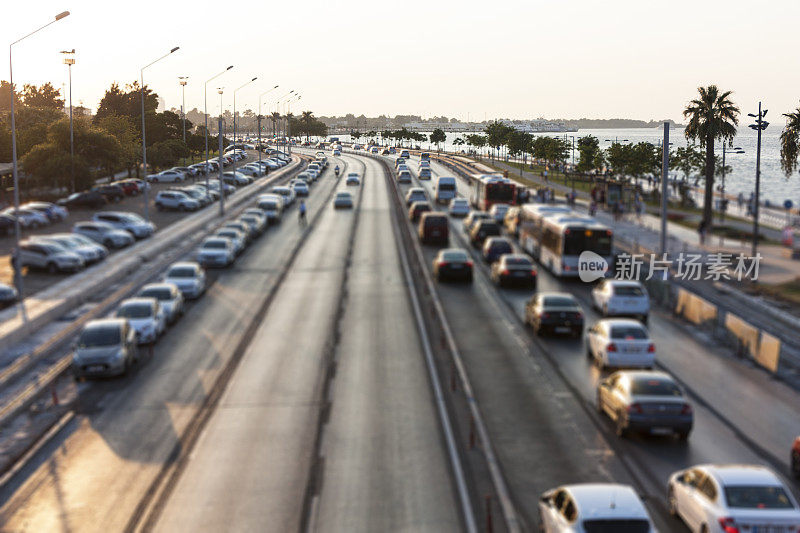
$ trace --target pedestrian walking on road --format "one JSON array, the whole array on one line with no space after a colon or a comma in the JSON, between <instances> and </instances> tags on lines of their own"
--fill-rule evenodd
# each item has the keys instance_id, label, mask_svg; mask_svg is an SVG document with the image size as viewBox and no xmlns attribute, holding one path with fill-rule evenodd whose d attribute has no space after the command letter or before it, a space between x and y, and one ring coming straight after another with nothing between
<instances>
[{"instance_id":1,"label":"pedestrian walking on road","mask_svg":"<svg viewBox=\"0 0 800 533\"><path fill-rule=\"evenodd\" d=\"M299 222L301 226L306 226L307 224L306 213L306 206L304 200L301 200L299 206L298 210Z\"/></svg>"}]
</instances>

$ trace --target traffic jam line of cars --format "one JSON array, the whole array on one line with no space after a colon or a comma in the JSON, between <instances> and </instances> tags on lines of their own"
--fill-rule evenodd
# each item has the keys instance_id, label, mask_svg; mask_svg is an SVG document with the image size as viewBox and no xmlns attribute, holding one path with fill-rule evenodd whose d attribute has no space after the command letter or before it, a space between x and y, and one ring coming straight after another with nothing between
<instances>
[{"instance_id":1,"label":"traffic jam line of cars","mask_svg":"<svg viewBox=\"0 0 800 533\"><path fill-rule=\"evenodd\" d=\"M244 249L265 233L268 225L279 223L283 212L294 202L299 190L307 195L311 184L317 180L328 163L323 159L318 159L314 169L308 169L291 180L288 186L272 186L270 192L257 196L255 206L244 209L238 217L225 223L199 244L192 260L179 261L169 266L160 281L144 285L134 297L123 300L110 317L89 321L80 332L72 353L72 370L76 379L125 375L135 364L142 360L141 346L154 344L184 312L186 301L200 298L208 288L206 268L230 268Z\"/></svg>"},{"instance_id":2,"label":"traffic jam line of cars","mask_svg":"<svg viewBox=\"0 0 800 533\"><path fill-rule=\"evenodd\" d=\"M596 410L610 419L619 438L635 432L657 435L675 435L680 442L688 439L694 423L693 409L683 390L669 374L654 369L656 350L647 328L650 303L645 287L638 281L603 279L591 290L591 304L603 317L584 332L585 315L575 296L567 292L536 291L537 271L529 255L517 252L511 239L503 235L503 228L514 236L519 208L495 204L490 211L472 210L467 200L452 195L446 213L434 210L424 187L409 187L405 195L409 220L416 225L420 240L424 245L447 246L449 242L449 217L463 218L463 228L471 245L480 251L480 257L490 268L490 280L498 286L522 286L535 291L525 305L524 320L536 335L567 335L576 339L586 338L587 355L603 370L610 369L612 373L600 381L596 389ZM670 513L679 518L691 531L707 533L800 533L800 506L779 476L766 466L708 464L689 468L670 476L667 498ZM656 530L642 501L633 488L625 485L600 483L585 483L560 487L544 493L538 505L543 531L628 532L643 533ZM439 281L472 282L474 265L469 252L462 248L441 248L432 263L432 275ZM398 184L412 184L408 153L404 150L394 162ZM800 478L800 440L798 436L791 451L792 472ZM430 169L429 159L423 153L417 170ZM430 179L430 171L419 175L419 180Z\"/></svg>"}]
</instances>

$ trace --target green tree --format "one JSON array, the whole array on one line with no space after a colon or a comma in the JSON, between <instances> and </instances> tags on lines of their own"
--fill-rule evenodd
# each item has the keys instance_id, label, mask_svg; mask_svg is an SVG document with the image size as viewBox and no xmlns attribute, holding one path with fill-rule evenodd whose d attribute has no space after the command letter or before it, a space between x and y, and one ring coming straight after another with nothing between
<instances>
[{"instance_id":1,"label":"green tree","mask_svg":"<svg viewBox=\"0 0 800 533\"><path fill-rule=\"evenodd\" d=\"M455 139L454 138L453 145L459 148L465 144L465 139L461 137L459 137Z\"/></svg>"},{"instance_id":2,"label":"green tree","mask_svg":"<svg viewBox=\"0 0 800 533\"><path fill-rule=\"evenodd\" d=\"M141 149L139 133L137 126L131 118L124 116L108 115L94 122L97 127L115 137L120 145L120 152L118 162L112 170L113 172L119 169L126 169L130 173L137 165L141 160ZM192 133L187 133L187 140L191 137Z\"/></svg>"},{"instance_id":3,"label":"green tree","mask_svg":"<svg viewBox=\"0 0 800 533\"><path fill-rule=\"evenodd\" d=\"M96 121L110 115L124 116L141 121L141 93L138 81L134 82L125 86L124 91L115 81L106 92L99 105L95 118ZM146 86L144 87L145 99L145 114L155 113L158 106L158 96Z\"/></svg>"},{"instance_id":4,"label":"green tree","mask_svg":"<svg viewBox=\"0 0 800 533\"><path fill-rule=\"evenodd\" d=\"M430 135L430 142L437 144L437 151L439 150L440 144L446 140L446 135L444 131L440 128L436 128Z\"/></svg>"},{"instance_id":5,"label":"green tree","mask_svg":"<svg viewBox=\"0 0 800 533\"><path fill-rule=\"evenodd\" d=\"M2 80L0 83L0 113L4 114L10 112L11 100L11 85L7 80ZM16 106L14 107L22 105L19 92L14 91L15 98L14 101Z\"/></svg>"},{"instance_id":6,"label":"green tree","mask_svg":"<svg viewBox=\"0 0 800 533\"><path fill-rule=\"evenodd\" d=\"M800 155L800 106L795 111L782 115L787 118L787 122L780 136L781 149L780 152L782 169L788 178L798 167L798 158Z\"/></svg>"},{"instance_id":7,"label":"green tree","mask_svg":"<svg viewBox=\"0 0 800 533\"><path fill-rule=\"evenodd\" d=\"M516 156L528 151L533 141L533 136L529 133L513 129L507 136L506 142L508 147L509 155Z\"/></svg>"},{"instance_id":8,"label":"green tree","mask_svg":"<svg viewBox=\"0 0 800 533\"><path fill-rule=\"evenodd\" d=\"M309 141L309 136L311 132L311 125L315 119L312 111L303 111L300 120L302 122L303 128L302 130L298 130L298 133L304 132L306 135L306 141Z\"/></svg>"},{"instance_id":9,"label":"green tree","mask_svg":"<svg viewBox=\"0 0 800 533\"><path fill-rule=\"evenodd\" d=\"M576 169L580 172L589 172L602 167L603 163L602 151L599 147L599 139L590 135L578 139L577 146L578 144L579 160Z\"/></svg>"},{"instance_id":10,"label":"green tree","mask_svg":"<svg viewBox=\"0 0 800 533\"><path fill-rule=\"evenodd\" d=\"M60 91L56 89L48 82L38 87L30 84L25 85L23 91L23 102L25 106L41 109L49 109L59 111L64 110L64 101L60 94Z\"/></svg>"},{"instance_id":11,"label":"green tree","mask_svg":"<svg viewBox=\"0 0 800 533\"><path fill-rule=\"evenodd\" d=\"M684 175L683 181L686 182L695 171L700 172L704 166L704 152L698 148L696 144L691 143L684 147L678 147L675 152L670 155L670 159L674 167L680 170Z\"/></svg>"},{"instance_id":12,"label":"green tree","mask_svg":"<svg viewBox=\"0 0 800 533\"><path fill-rule=\"evenodd\" d=\"M735 136L738 123L739 109L730 99L731 91L720 92L717 86L698 87L699 96L688 104L683 114L689 121L684 132L687 139L696 139L705 150L705 184L703 214L703 221L709 228L712 223L715 164L714 144L716 140L727 141Z\"/></svg>"},{"instance_id":13,"label":"green tree","mask_svg":"<svg viewBox=\"0 0 800 533\"><path fill-rule=\"evenodd\" d=\"M492 154L494 157L494 152L502 146L506 144L509 134L515 129L504 124L497 119L486 126L485 131L488 145L493 148Z\"/></svg>"}]
</instances>

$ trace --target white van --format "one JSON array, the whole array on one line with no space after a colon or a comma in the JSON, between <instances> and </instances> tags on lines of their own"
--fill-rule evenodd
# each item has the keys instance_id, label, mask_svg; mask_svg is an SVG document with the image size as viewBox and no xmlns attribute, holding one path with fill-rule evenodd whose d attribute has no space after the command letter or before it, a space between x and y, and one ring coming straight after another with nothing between
<instances>
[{"instance_id":1,"label":"white van","mask_svg":"<svg viewBox=\"0 0 800 533\"><path fill-rule=\"evenodd\" d=\"M436 203L443 204L447 204L452 199L456 197L456 178L449 176L440 176L436 178L434 185L434 196Z\"/></svg>"}]
</instances>

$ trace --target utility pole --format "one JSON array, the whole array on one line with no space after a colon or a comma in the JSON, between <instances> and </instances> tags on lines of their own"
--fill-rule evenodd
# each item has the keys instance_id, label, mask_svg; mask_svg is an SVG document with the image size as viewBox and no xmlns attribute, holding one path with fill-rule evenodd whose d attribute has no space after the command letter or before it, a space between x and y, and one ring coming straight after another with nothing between
<instances>
[{"instance_id":1,"label":"utility pole","mask_svg":"<svg viewBox=\"0 0 800 533\"><path fill-rule=\"evenodd\" d=\"M76 192L74 161L74 138L73 117L72 94L71 68L75 63L74 55L75 53L75 48L70 51L61 51L62 54L65 54L64 59L64 63L68 66L69 80L69 110L70 132L70 164L71 186L71 194Z\"/></svg>"},{"instance_id":2,"label":"utility pole","mask_svg":"<svg viewBox=\"0 0 800 533\"><path fill-rule=\"evenodd\" d=\"M661 204L661 223L660 246L660 251L662 258L667 251L667 224L668 186L669 164L669 132L670 122L664 122L664 135L662 147Z\"/></svg>"},{"instance_id":3,"label":"utility pole","mask_svg":"<svg viewBox=\"0 0 800 533\"><path fill-rule=\"evenodd\" d=\"M756 171L755 194L753 209L753 228L752 255L754 259L757 255L759 224L760 190L760 159L762 132L768 127L769 123L764 120L768 110L762 110L762 103L759 101L759 107L758 114L748 114L748 116L756 118L755 124L748 125L752 129L757 130L757 148Z\"/></svg>"},{"instance_id":4,"label":"utility pole","mask_svg":"<svg viewBox=\"0 0 800 533\"><path fill-rule=\"evenodd\" d=\"M182 99L181 110L183 141L185 145L186 139L185 114L185 86L187 85L187 81L188 77L186 76L180 76L178 79L180 80L180 84L182 89Z\"/></svg>"}]
</instances>

